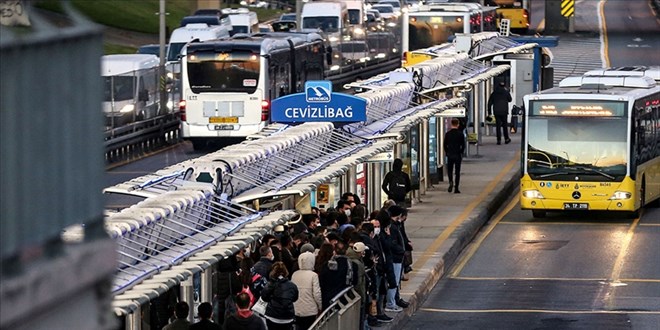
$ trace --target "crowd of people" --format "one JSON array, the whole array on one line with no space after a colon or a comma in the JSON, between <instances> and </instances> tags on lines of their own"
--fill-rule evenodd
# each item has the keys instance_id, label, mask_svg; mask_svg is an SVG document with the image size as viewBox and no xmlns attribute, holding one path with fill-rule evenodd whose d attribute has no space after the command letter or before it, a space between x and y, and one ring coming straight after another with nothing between
<instances>
[{"instance_id":1,"label":"crowd of people","mask_svg":"<svg viewBox=\"0 0 660 330\"><path fill-rule=\"evenodd\" d=\"M370 213L355 194L345 192L334 208L323 210L312 208L312 213L300 215L300 221L292 225L276 227L274 233L263 236L258 245L249 250L244 250L218 264L213 281L214 302L199 304L198 315L204 325L189 325L189 329L219 329L221 324L226 329L294 329L308 329L322 312L333 304L334 300L348 288L354 288L361 298L361 330L380 326L393 320L392 316L408 307L408 303L401 298L399 290L401 282L412 269L412 244L406 235L405 224L408 212L400 201L389 200L379 209ZM188 329L178 315L188 315L188 306L184 309L180 302L175 309L177 319L164 329Z\"/></svg>"}]
</instances>

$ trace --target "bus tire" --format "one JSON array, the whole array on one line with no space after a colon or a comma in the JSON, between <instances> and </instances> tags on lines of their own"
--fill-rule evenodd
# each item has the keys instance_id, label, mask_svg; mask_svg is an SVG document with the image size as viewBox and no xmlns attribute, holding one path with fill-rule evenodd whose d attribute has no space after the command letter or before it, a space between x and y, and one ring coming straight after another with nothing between
<instances>
[{"instance_id":1,"label":"bus tire","mask_svg":"<svg viewBox=\"0 0 660 330\"><path fill-rule=\"evenodd\" d=\"M546 216L546 212L541 210L532 210L533 219L534 218L545 218Z\"/></svg>"}]
</instances>

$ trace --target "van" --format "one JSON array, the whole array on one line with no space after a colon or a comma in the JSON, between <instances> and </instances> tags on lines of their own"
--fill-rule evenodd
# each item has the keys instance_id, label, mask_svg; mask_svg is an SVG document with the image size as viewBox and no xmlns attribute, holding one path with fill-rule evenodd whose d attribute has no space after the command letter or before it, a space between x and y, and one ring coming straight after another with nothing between
<instances>
[{"instance_id":1,"label":"van","mask_svg":"<svg viewBox=\"0 0 660 330\"><path fill-rule=\"evenodd\" d=\"M245 8L233 9L227 8L222 10L222 13L228 14L232 27L231 35L234 35L238 33L259 33L259 23L258 18L256 13L248 10Z\"/></svg>"},{"instance_id":2,"label":"van","mask_svg":"<svg viewBox=\"0 0 660 330\"><path fill-rule=\"evenodd\" d=\"M318 1L305 3L302 10L301 19L303 31L308 30L316 31L320 29L333 45L339 42L346 33L346 30L349 25L349 16L347 7L344 2L323 2Z\"/></svg>"},{"instance_id":3,"label":"van","mask_svg":"<svg viewBox=\"0 0 660 330\"><path fill-rule=\"evenodd\" d=\"M106 55L101 57L101 71L104 82L104 98L102 107L106 118L106 127L118 127L133 122L153 118L159 114L158 68L160 63L158 56L147 54L118 54L116 55Z\"/></svg>"},{"instance_id":4,"label":"van","mask_svg":"<svg viewBox=\"0 0 660 330\"><path fill-rule=\"evenodd\" d=\"M175 29L171 34L168 47L167 62L175 62L179 61L181 51L186 44L191 41L197 39L200 41L212 40L230 36L229 32L225 26L221 25L216 25L210 26L204 23L196 23L192 24L187 24L186 26Z\"/></svg>"}]
</instances>

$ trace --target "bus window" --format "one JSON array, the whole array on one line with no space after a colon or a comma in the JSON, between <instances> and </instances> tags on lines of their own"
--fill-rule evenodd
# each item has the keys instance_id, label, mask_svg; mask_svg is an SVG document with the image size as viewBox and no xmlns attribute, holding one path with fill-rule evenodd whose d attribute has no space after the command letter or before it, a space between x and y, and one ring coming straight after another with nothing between
<instances>
[{"instance_id":1,"label":"bus window","mask_svg":"<svg viewBox=\"0 0 660 330\"><path fill-rule=\"evenodd\" d=\"M422 16L412 17L409 21L409 45L408 49L414 50L419 49L426 48L444 43L448 41L449 37L457 33L464 33L463 20L463 16L436 16L428 17Z\"/></svg>"},{"instance_id":2,"label":"bus window","mask_svg":"<svg viewBox=\"0 0 660 330\"><path fill-rule=\"evenodd\" d=\"M234 92L255 93L259 77L259 55L248 51L235 50L229 53L203 52L196 52L188 55L187 61L187 65L189 84L193 93L208 92Z\"/></svg>"}]
</instances>

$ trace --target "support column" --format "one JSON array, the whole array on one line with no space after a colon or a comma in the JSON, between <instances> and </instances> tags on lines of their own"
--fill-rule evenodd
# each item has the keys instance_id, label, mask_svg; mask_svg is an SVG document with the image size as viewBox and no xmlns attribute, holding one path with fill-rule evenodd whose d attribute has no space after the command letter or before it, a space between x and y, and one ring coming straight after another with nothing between
<instances>
[{"instance_id":1,"label":"support column","mask_svg":"<svg viewBox=\"0 0 660 330\"><path fill-rule=\"evenodd\" d=\"M212 302L213 297L212 286L212 279L213 267L209 267L205 271L201 273L201 283L200 302Z\"/></svg>"},{"instance_id":2,"label":"support column","mask_svg":"<svg viewBox=\"0 0 660 330\"><path fill-rule=\"evenodd\" d=\"M125 329L128 330L141 330L141 324L142 326L141 317L141 306L138 306L136 310L132 313L128 315L126 315L125 322Z\"/></svg>"},{"instance_id":3,"label":"support column","mask_svg":"<svg viewBox=\"0 0 660 330\"><path fill-rule=\"evenodd\" d=\"M420 195L426 195L426 190L430 183L429 172L429 147L428 120L424 120L420 125L420 161Z\"/></svg>"},{"instance_id":4,"label":"support column","mask_svg":"<svg viewBox=\"0 0 660 330\"><path fill-rule=\"evenodd\" d=\"M194 305L194 296L193 279L193 275L191 275L185 281L181 282L180 287L180 295L181 299L187 303L190 307L190 311L188 316L188 320L192 323L194 322L194 311L193 313Z\"/></svg>"}]
</instances>

